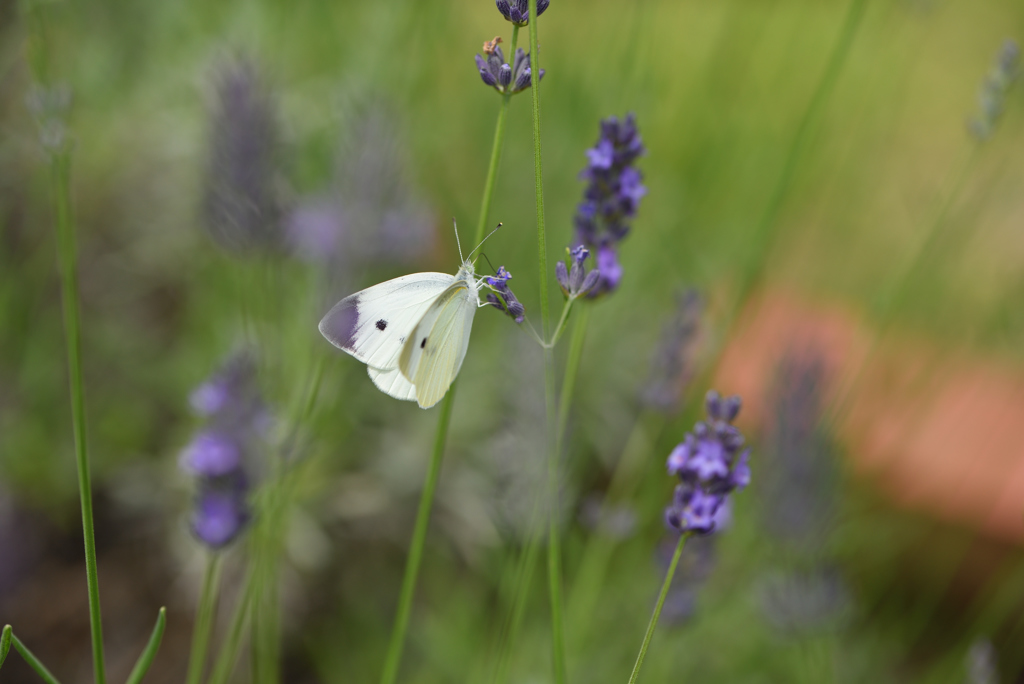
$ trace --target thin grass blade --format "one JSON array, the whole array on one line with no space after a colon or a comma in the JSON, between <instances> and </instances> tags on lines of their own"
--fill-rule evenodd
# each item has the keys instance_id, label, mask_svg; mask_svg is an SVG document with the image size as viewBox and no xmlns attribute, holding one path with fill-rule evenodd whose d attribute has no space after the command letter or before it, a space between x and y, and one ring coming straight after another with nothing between
<instances>
[{"instance_id":1,"label":"thin grass blade","mask_svg":"<svg viewBox=\"0 0 1024 684\"><path fill-rule=\"evenodd\" d=\"M157 620L155 626L148 643L135 665L128 678L125 684L140 684L153 661L158 651L161 644L166 625L166 607L161 607L159 611Z\"/></svg>"}]
</instances>

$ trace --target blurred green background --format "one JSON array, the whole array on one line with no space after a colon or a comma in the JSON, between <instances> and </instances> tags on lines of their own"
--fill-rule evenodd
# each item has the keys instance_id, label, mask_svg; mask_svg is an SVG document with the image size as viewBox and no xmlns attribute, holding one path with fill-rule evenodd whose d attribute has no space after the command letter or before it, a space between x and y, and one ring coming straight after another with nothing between
<instances>
[{"instance_id":1,"label":"blurred green background","mask_svg":"<svg viewBox=\"0 0 1024 684\"><path fill-rule=\"evenodd\" d=\"M364 682L379 676L436 415L377 393L359 364L320 339L315 323L333 302L354 290L413 270L455 271L457 255L448 222L455 215L464 241L475 225L500 97L481 83L471 59L485 40L512 32L489 0L342 2L0 2L0 513L0 623L11 622L64 682L87 678L89 650L54 233L46 161L26 99L34 86L28 56L45 54L47 81L70 86L74 198L78 226L89 428L99 510L100 577L113 678L127 674L159 604L170 607L168 637L148 681L182 681L201 566L201 552L186 528L191 483L177 468L177 455L198 425L188 408L188 394L244 341L260 349L264 392L279 415L287 415L307 392L316 363L327 363L323 385L304 433L304 463L291 506L282 575L284 682ZM554 1L542 18L544 175L551 265L570 240L585 158L603 117L635 112L648 153L640 163L649 191L621 253L626 275L619 292L593 305L564 465L565 577L570 606L595 537L585 513L604 493L642 410L636 401L676 292L696 286L707 302L697 374L712 367L748 273L758 270L757 291L779 287L862 312L868 329L895 325L943 349L958 349L1018 371L1024 363L1021 92L1011 89L998 130L980 147L965 124L1002 42L1024 32L1024 5L1006 0L719 0ZM819 454L836 462L835 490L827 535L808 547L772 536L758 485L736 498L733 527L713 539L713 570L694 584L692 615L662 625L642 680L734 682L962 682L970 645L992 638L1003 682L1024 681L1024 556L1009 542L980 540L972 529L897 509L862 479L843 476L845 447L837 439ZM404 682L490 681L500 626L502 580L523 546L533 493L544 486L536 428L543 419L540 353L508 319L481 309L460 380L448 450L401 677ZM402 177L434 226L418 251L331 262L332 273L295 257L249 259L220 249L202 227L215 85L220 66L243 57L257 65L277 110L281 165L276 182L288 208L339 193L338 172L367 118L383 120ZM704 387L694 387L688 407L641 429L651 439L629 500L630 533L609 546L610 565L589 610L569 614L570 680L625 681L665 568L658 560L662 510L671 489L662 460L695 418ZM530 94L514 96L491 219L505 223L484 251L515 274L514 291L538 321ZM547 606L540 563L509 681L550 682ZM770 597L810 601L823 590L825 607L797 626L771 619ZM751 424L756 479L768 466L770 428ZM939 238L902 280L952 192ZM785 578L820 566L839 579L808 587ZM820 84L844 34L852 40L828 88ZM0 680L33 681L19 663L7 662ZM241 573L244 543L230 552L229 573ZM966 558L986 557L983 572L961 572ZM758 231L775 196L782 199L763 236ZM243 325L243 306L260 324ZM922 567L904 562L909 547Z\"/></svg>"}]
</instances>

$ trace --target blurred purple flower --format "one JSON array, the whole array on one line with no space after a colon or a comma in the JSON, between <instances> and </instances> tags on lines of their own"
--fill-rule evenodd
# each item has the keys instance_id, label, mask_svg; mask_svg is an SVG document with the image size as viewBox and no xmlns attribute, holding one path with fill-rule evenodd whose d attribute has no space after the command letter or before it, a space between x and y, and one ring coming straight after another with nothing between
<instances>
[{"instance_id":1,"label":"blurred purple flower","mask_svg":"<svg viewBox=\"0 0 1024 684\"><path fill-rule=\"evenodd\" d=\"M641 399L648 407L670 413L677 408L684 389L692 374L692 359L704 302L696 290L690 290L677 297L677 305L672 319L664 328L657 348L652 358L649 378L641 394Z\"/></svg>"},{"instance_id":2,"label":"blurred purple flower","mask_svg":"<svg viewBox=\"0 0 1024 684\"><path fill-rule=\"evenodd\" d=\"M212 238L224 248L239 253L279 249L283 244L282 209L278 188L280 162L279 135L274 103L253 62L245 59L219 66L214 81L214 101L210 110L211 131L205 184L204 223Z\"/></svg>"},{"instance_id":3,"label":"blurred purple flower","mask_svg":"<svg viewBox=\"0 0 1024 684\"><path fill-rule=\"evenodd\" d=\"M243 352L231 356L214 375L194 391L190 399L194 409L206 419L206 425L183 451L180 458L180 468L198 479L198 492L191 525L196 537L211 548L218 549L229 543L241 533L250 517L247 501L249 486L249 471L253 465L251 455L258 451L265 437L271 417L257 387L255 361L251 354Z\"/></svg>"},{"instance_id":4,"label":"blurred purple flower","mask_svg":"<svg viewBox=\"0 0 1024 684\"><path fill-rule=\"evenodd\" d=\"M245 528L251 517L246 499L246 487L230 485L226 487L204 483L197 499L192 519L192 529L196 537L204 544L213 549L223 548L237 537Z\"/></svg>"},{"instance_id":5,"label":"blurred purple flower","mask_svg":"<svg viewBox=\"0 0 1024 684\"><path fill-rule=\"evenodd\" d=\"M325 265L331 299L351 286L351 269L375 262L406 262L420 258L429 248L434 236L434 224L431 209L418 199L409 180L405 146L394 116L381 102L371 101L347 106L344 116L347 123L341 137L331 187L328 192L299 201L285 221L286 238L292 252L300 259Z\"/></svg>"},{"instance_id":6,"label":"blurred purple flower","mask_svg":"<svg viewBox=\"0 0 1024 684\"><path fill-rule=\"evenodd\" d=\"M529 21L529 7L528 0L495 0L497 8L504 18L509 21L518 26L526 26ZM539 17L549 6L551 0L537 0L537 16Z\"/></svg>"},{"instance_id":7,"label":"blurred purple flower","mask_svg":"<svg viewBox=\"0 0 1024 684\"><path fill-rule=\"evenodd\" d=\"M239 446L233 439L226 435L215 431L209 431L198 434L195 438L183 452L181 458L181 467L194 475L205 477L217 477L225 475L241 467L241 450Z\"/></svg>"},{"instance_id":8,"label":"blurred purple flower","mask_svg":"<svg viewBox=\"0 0 1024 684\"><path fill-rule=\"evenodd\" d=\"M294 254L303 261L312 262L329 262L338 254L344 240L345 226L344 215L340 208L332 200L322 201L313 200L297 205L287 218L285 228L287 239Z\"/></svg>"},{"instance_id":9,"label":"blurred purple flower","mask_svg":"<svg viewBox=\"0 0 1024 684\"><path fill-rule=\"evenodd\" d=\"M719 521L717 516L729 493L737 489L743 489L750 481L747 450L742 450L745 438L731 423L739 412L740 400L736 396L723 398L711 390L706 397L707 420L696 423L694 430L686 435L683 442L676 446L667 459L668 472L679 477L680 483L676 488L671 503L664 513L668 526L682 533L689 532L703 534L712 533Z\"/></svg>"},{"instance_id":10,"label":"blurred purple flower","mask_svg":"<svg viewBox=\"0 0 1024 684\"><path fill-rule=\"evenodd\" d=\"M979 95L979 113L967 123L969 130L980 142L988 139L992 134L1002 114L1008 91L1019 74L1019 63L1020 51L1016 42L1008 38L1003 44L996 58L995 63L982 85Z\"/></svg>"},{"instance_id":11,"label":"blurred purple flower","mask_svg":"<svg viewBox=\"0 0 1024 684\"><path fill-rule=\"evenodd\" d=\"M821 546L830 529L834 516L839 470L830 440L821 425L824 403L825 366L820 356L812 352L790 352L782 360L765 403L774 408L763 435L764 475L758 487L758 500L767 532L779 539L788 540L811 550Z\"/></svg>"},{"instance_id":12,"label":"blurred purple flower","mask_svg":"<svg viewBox=\"0 0 1024 684\"><path fill-rule=\"evenodd\" d=\"M617 246L628 233L630 220L636 216L640 200L646 195L647 189L642 183L642 173L632 165L645 151L633 115L629 114L621 120L614 116L601 121L601 135L595 146L586 151L588 162L580 177L588 181L583 200L578 206L575 221L575 241L596 252L596 262L600 275L597 285L590 292L588 296L595 297L614 291L620 284L624 271L618 259Z\"/></svg>"}]
</instances>

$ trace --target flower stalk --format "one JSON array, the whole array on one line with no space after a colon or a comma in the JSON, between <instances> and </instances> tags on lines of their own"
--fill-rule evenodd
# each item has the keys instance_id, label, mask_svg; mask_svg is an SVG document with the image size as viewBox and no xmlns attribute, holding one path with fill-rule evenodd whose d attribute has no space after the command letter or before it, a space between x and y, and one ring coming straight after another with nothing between
<instances>
[{"instance_id":1,"label":"flower stalk","mask_svg":"<svg viewBox=\"0 0 1024 684\"><path fill-rule=\"evenodd\" d=\"M660 591L659 596L652 615L629 680L629 684L634 684L637 680L659 618L687 538L690 533L685 533L680 535L673 557Z\"/></svg>"},{"instance_id":2,"label":"flower stalk","mask_svg":"<svg viewBox=\"0 0 1024 684\"><path fill-rule=\"evenodd\" d=\"M82 371L81 328L77 276L77 251L71 204L70 185L70 153L64 149L52 153L50 159L62 288L66 349L68 361L72 419L84 541L94 672L94 681L98 684L105 684L104 650L96 552L90 466L87 448L84 384Z\"/></svg>"}]
</instances>

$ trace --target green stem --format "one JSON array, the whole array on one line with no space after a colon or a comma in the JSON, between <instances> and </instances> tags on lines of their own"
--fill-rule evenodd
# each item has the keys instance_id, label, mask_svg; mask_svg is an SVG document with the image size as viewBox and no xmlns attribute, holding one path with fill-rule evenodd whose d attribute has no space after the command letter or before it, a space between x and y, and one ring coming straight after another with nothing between
<instances>
[{"instance_id":1,"label":"green stem","mask_svg":"<svg viewBox=\"0 0 1024 684\"><path fill-rule=\"evenodd\" d=\"M635 684L648 649L668 592L685 544L687 534L681 535L661 589L654 611L651 618L642 644L629 680L629 684Z\"/></svg>"},{"instance_id":2,"label":"green stem","mask_svg":"<svg viewBox=\"0 0 1024 684\"><path fill-rule=\"evenodd\" d=\"M220 555L215 553L208 556L200 597L198 604L187 673L186 684L199 684L205 667L210 640L210 636L217 602L219 579Z\"/></svg>"},{"instance_id":3,"label":"green stem","mask_svg":"<svg viewBox=\"0 0 1024 684\"><path fill-rule=\"evenodd\" d=\"M564 684L566 677L561 579L561 549L559 523L558 464L559 454L555 451L553 443L556 431L554 360L553 350L549 347L544 351L545 367L545 400L547 412L548 486L549 499L548 560L549 590L551 603L552 657L556 684ZM532 78L532 100L537 226L538 281L540 297L543 338L547 339L550 329L550 309L548 287L548 267L543 185L540 119L540 59L538 44L537 0L529 0L529 31Z\"/></svg>"},{"instance_id":4,"label":"green stem","mask_svg":"<svg viewBox=\"0 0 1024 684\"><path fill-rule=\"evenodd\" d=\"M439 418L434 447L420 503L403 580L396 617L381 679L382 684L391 684L395 681L403 650L417 577L425 542L430 513L443 457L457 384L453 382L444 400ZM511 95L505 94L503 98L499 111L477 227L474 247L483 240L493 196L506 130L506 118ZM518 38L518 27L514 27L511 44L513 57Z\"/></svg>"},{"instance_id":5,"label":"green stem","mask_svg":"<svg viewBox=\"0 0 1024 684\"><path fill-rule=\"evenodd\" d=\"M22 642L12 632L11 637L14 648L28 665L48 684L60 684L56 678Z\"/></svg>"},{"instance_id":6,"label":"green stem","mask_svg":"<svg viewBox=\"0 0 1024 684\"><path fill-rule=\"evenodd\" d=\"M552 348L556 346L563 332L566 321L574 303L577 297L571 295L565 302L559 320L556 325L554 332L550 341L544 342L543 346Z\"/></svg>"},{"instance_id":7,"label":"green stem","mask_svg":"<svg viewBox=\"0 0 1024 684\"><path fill-rule=\"evenodd\" d=\"M559 402L558 421L556 432L556 453L561 454L572 398L581 358L590 316L590 307L584 305L577 315L566 360L566 365Z\"/></svg>"},{"instance_id":8,"label":"green stem","mask_svg":"<svg viewBox=\"0 0 1024 684\"><path fill-rule=\"evenodd\" d=\"M132 670L125 684L140 684L155 658L161 644L166 625L166 608L162 606L159 611L157 621L147 645Z\"/></svg>"},{"instance_id":9,"label":"green stem","mask_svg":"<svg viewBox=\"0 0 1024 684\"><path fill-rule=\"evenodd\" d=\"M64 321L69 373L73 429L83 529L95 683L105 684L104 654L93 511L90 468L87 450L84 386L82 372L81 332L77 283L77 263L75 235L72 215L70 189L70 158L67 152L59 152L50 157L57 229L58 248L61 272Z\"/></svg>"},{"instance_id":10,"label":"green stem","mask_svg":"<svg viewBox=\"0 0 1024 684\"><path fill-rule=\"evenodd\" d=\"M235 608L225 641L218 656L212 673L208 681L212 684L226 684L236 663L245 624L253 599L256 581L255 570L250 568L245 578L242 591Z\"/></svg>"},{"instance_id":11,"label":"green stem","mask_svg":"<svg viewBox=\"0 0 1024 684\"><path fill-rule=\"evenodd\" d=\"M526 599L528 595L540 545L541 528L532 522L538 512L535 501L534 514L531 518L530 533L526 547L522 552L516 573L515 592L513 600L511 613L508 621L509 625L499 652L493 684L501 684L506 681L511 662L511 654L519 633L525 613Z\"/></svg>"},{"instance_id":12,"label":"green stem","mask_svg":"<svg viewBox=\"0 0 1024 684\"><path fill-rule=\"evenodd\" d=\"M503 94L496 125L492 147L492 151L485 183L483 196L473 245L469 248L473 249L483 241L488 223L488 217L492 203L493 193L502 152L507 114L511 97L511 92ZM510 64L514 59L518 38L519 27L514 25L512 34L509 60Z\"/></svg>"},{"instance_id":13,"label":"green stem","mask_svg":"<svg viewBox=\"0 0 1024 684\"><path fill-rule=\"evenodd\" d=\"M547 339L550 314L548 287L547 246L543 189L540 118L540 67L537 32L537 15L536 0L529 0L529 33L531 70L535 77L531 78L534 152L538 255L538 284L540 297L543 337Z\"/></svg>"},{"instance_id":14,"label":"green stem","mask_svg":"<svg viewBox=\"0 0 1024 684\"><path fill-rule=\"evenodd\" d=\"M395 682L406 636L416 582L424 548L432 504L440 474L442 462L456 388L454 382L445 397L440 416L432 454L420 502L408 559L403 580L396 617L381 680L382 684L391 684Z\"/></svg>"}]
</instances>

